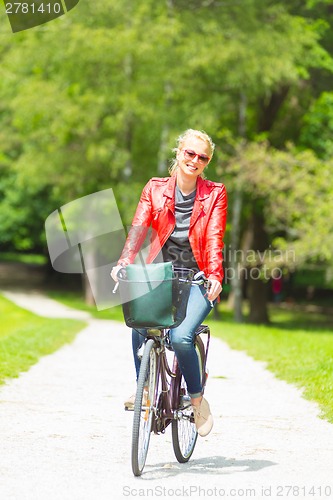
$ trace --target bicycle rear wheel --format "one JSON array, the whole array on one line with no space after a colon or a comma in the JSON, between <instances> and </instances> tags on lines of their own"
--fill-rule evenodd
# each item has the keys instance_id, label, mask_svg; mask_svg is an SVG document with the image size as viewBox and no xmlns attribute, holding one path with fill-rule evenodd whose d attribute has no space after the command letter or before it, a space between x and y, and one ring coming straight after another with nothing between
<instances>
[{"instance_id":1,"label":"bicycle rear wheel","mask_svg":"<svg viewBox=\"0 0 333 500\"><path fill-rule=\"evenodd\" d=\"M194 450L198 434L195 426L193 413L190 396L188 394L186 388L186 384L178 366L177 367L177 376L175 382L178 387L178 392L177 397L178 401L177 408L177 416L172 422L172 439L174 452L178 462L183 463L188 462ZM195 344L202 381L204 376L203 373L204 369L205 353L204 345L201 338L197 336Z\"/></svg>"},{"instance_id":2,"label":"bicycle rear wheel","mask_svg":"<svg viewBox=\"0 0 333 500\"><path fill-rule=\"evenodd\" d=\"M134 408L132 440L132 468L134 476L140 476L143 470L146 460L152 428L152 424L154 415L154 401L156 382L156 374L157 370L156 355L153 339L149 339L146 344L141 363Z\"/></svg>"}]
</instances>

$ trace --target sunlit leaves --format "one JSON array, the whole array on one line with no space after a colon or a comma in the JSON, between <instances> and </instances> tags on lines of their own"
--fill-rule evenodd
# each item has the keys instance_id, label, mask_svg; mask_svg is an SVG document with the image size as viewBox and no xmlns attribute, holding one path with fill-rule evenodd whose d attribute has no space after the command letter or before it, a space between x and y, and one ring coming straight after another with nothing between
<instances>
[{"instance_id":1,"label":"sunlit leaves","mask_svg":"<svg viewBox=\"0 0 333 500\"><path fill-rule=\"evenodd\" d=\"M325 161L319 159L311 150L299 151L291 145L283 152L270 147L267 143L254 143L246 144L242 143L236 147L235 154L230 160L220 167L226 174L231 176L229 185L242 190L252 200L261 200L265 217L267 231L271 236L273 243L282 249L293 248L297 256L298 264L310 259L333 260L333 186L331 181L333 173L333 163L332 159Z\"/></svg>"}]
</instances>

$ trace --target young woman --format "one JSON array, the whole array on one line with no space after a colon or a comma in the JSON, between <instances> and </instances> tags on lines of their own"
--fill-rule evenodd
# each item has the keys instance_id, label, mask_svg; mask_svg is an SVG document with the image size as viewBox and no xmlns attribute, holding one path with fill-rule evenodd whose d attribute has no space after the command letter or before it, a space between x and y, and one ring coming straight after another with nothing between
<instances>
[{"instance_id":1,"label":"young woman","mask_svg":"<svg viewBox=\"0 0 333 500\"><path fill-rule=\"evenodd\" d=\"M177 139L176 155L170 170L170 177L162 178L152 178L143 189L127 240L117 266L112 269L111 276L116 282L119 269L133 262L144 240L150 225L155 235L151 242L147 263L164 260L174 262L175 267L183 267L203 271L210 283L208 293L203 286L192 285L185 320L177 327L170 331L171 343L186 382L192 405L198 434L204 437L212 430L213 420L208 402L203 398L198 361L194 346L195 331L209 313L214 302L222 291L223 268L222 263L223 238L226 225L227 207L227 196L224 184L204 180L204 172L212 157L215 147L211 139L206 133L197 130L189 129ZM133 351L137 377L141 365L136 352L142 343L142 336L133 329L132 336ZM135 397L133 395L124 405L133 406Z\"/></svg>"}]
</instances>

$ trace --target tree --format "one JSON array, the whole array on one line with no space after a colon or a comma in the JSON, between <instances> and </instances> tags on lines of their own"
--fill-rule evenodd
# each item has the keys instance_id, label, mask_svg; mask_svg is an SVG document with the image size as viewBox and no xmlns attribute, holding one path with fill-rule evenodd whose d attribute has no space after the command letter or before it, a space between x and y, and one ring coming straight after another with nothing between
<instances>
[{"instance_id":1,"label":"tree","mask_svg":"<svg viewBox=\"0 0 333 500\"><path fill-rule=\"evenodd\" d=\"M142 184L154 174L167 174L167 161L174 137L189 126L207 130L217 143L216 158L210 165L209 178L220 181L224 174L220 167L227 136L237 145L240 137L251 143L263 138L278 148L283 148L290 135L297 145L298 132L305 110L315 94L314 73L331 74L332 60L325 46L327 39L327 24L320 19L324 12L320 4L313 4L311 9L294 1L273 3L268 0L247 0L231 3L172 0L158 3L148 0L133 3L101 0L97 4L81 3L71 13L41 28L21 33L1 51L0 105L1 185L3 214L11 212L12 227L23 228L31 236L23 248L31 249L42 240L43 227L41 222L46 210L50 212L71 200L111 186L115 189L125 224L129 224ZM251 207L255 234L262 234L266 221L254 216L260 212L261 200L245 192L242 220ZM17 211L17 205L26 200L40 200L41 217L32 217L28 210ZM2 243L22 249L20 241L15 241L7 225L1 236ZM229 187L231 202L233 185L231 181Z\"/></svg>"},{"instance_id":2,"label":"tree","mask_svg":"<svg viewBox=\"0 0 333 500\"><path fill-rule=\"evenodd\" d=\"M303 147L311 148L322 158L328 158L332 157L333 151L333 141L332 137L333 131L333 92L323 92L313 104L303 118L303 125L301 131L300 142Z\"/></svg>"},{"instance_id":3,"label":"tree","mask_svg":"<svg viewBox=\"0 0 333 500\"><path fill-rule=\"evenodd\" d=\"M300 151L290 144L286 151L280 151L271 147L266 143L240 144L236 149L232 158L222 167L241 188L244 194L248 215L244 221L251 239L243 249L241 264L249 279L248 286L252 288L254 283L258 292L249 294L250 304L250 322L262 322L263 317L268 322L265 294L265 286L276 267L284 267L294 270L296 266L305 265L311 259L320 259L327 262L333 260L332 234L333 224L329 215L333 207L332 186L329 181L333 170L333 164L331 160L323 162L310 150Z\"/></svg>"}]
</instances>

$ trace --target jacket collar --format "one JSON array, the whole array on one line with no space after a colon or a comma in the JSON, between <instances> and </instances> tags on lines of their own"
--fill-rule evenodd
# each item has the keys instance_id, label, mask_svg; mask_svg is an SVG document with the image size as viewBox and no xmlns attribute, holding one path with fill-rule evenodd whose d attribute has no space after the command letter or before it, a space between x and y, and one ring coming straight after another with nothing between
<instances>
[{"instance_id":1,"label":"jacket collar","mask_svg":"<svg viewBox=\"0 0 333 500\"><path fill-rule=\"evenodd\" d=\"M166 188L163 194L165 196L172 199L174 198L175 189L176 181L176 176L174 175L170 177L167 183Z\"/></svg>"},{"instance_id":2,"label":"jacket collar","mask_svg":"<svg viewBox=\"0 0 333 500\"><path fill-rule=\"evenodd\" d=\"M196 199L200 200L204 200L206 198L210 196L211 190L212 189L210 181L206 181L200 177L198 177L197 182L197 188ZM171 199L174 199L175 188L176 184L176 175L172 175L169 179L165 190L163 194L165 196Z\"/></svg>"}]
</instances>

